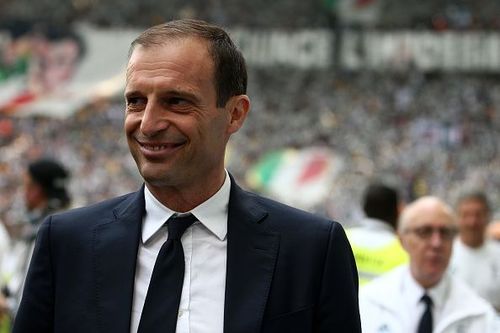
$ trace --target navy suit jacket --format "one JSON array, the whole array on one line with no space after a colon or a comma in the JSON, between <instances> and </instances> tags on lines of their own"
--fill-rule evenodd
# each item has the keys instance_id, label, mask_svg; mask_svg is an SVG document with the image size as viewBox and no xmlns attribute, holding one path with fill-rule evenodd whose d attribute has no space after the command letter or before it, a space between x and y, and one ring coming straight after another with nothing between
<instances>
[{"instance_id":1,"label":"navy suit jacket","mask_svg":"<svg viewBox=\"0 0 500 333\"><path fill-rule=\"evenodd\" d=\"M336 223L244 191L232 182L228 213L227 262L224 325L224 333L291 332L339 332L352 333L361 332L358 305L358 277L352 252L342 227ZM23 298L14 325L14 333L53 332L76 333L129 333L136 261L144 209L144 194L142 190L91 206L48 217L39 231L25 286Z\"/></svg>"}]
</instances>

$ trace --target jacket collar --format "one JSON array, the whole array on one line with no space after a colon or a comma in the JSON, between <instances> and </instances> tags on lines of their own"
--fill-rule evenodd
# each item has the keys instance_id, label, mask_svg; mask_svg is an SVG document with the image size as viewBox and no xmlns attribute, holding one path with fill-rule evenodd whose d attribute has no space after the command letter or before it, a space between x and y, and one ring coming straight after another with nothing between
<instances>
[{"instance_id":1,"label":"jacket collar","mask_svg":"<svg viewBox=\"0 0 500 333\"><path fill-rule=\"evenodd\" d=\"M137 252L139 243L142 220L144 213L144 186L140 190L129 195L113 210L113 218L105 220L93 230L93 251L95 284L94 288L96 303L97 323L99 332L129 332L134 284Z\"/></svg>"},{"instance_id":2,"label":"jacket collar","mask_svg":"<svg viewBox=\"0 0 500 333\"><path fill-rule=\"evenodd\" d=\"M262 322L270 289L279 248L280 236L269 228L269 213L259 204L258 197L244 191L232 179L228 213L228 224L227 267L224 324L224 333L245 332L260 332Z\"/></svg>"},{"instance_id":3,"label":"jacket collar","mask_svg":"<svg viewBox=\"0 0 500 333\"><path fill-rule=\"evenodd\" d=\"M488 305L472 293L469 288L452 276L444 276L447 290L444 297L441 316L444 320L440 320L435 329L436 332L444 332L449 325L457 322L465 318L482 315L488 312ZM361 297L380 306L386 310L392 313L398 318L401 314L400 305L407 301L403 296L402 288L405 288L402 281L406 278L404 274L410 274L408 265L403 265L395 269L362 288L361 293Z\"/></svg>"},{"instance_id":4,"label":"jacket collar","mask_svg":"<svg viewBox=\"0 0 500 333\"><path fill-rule=\"evenodd\" d=\"M258 197L241 189L231 176L231 187L228 211L227 256L224 326L224 333L256 333L260 331L269 294L280 243L280 235L270 229L269 222L269 212L260 205ZM113 211L113 217L104 221L94 229L93 241L95 286L94 287L99 332L128 332L130 324L137 252L140 239L142 219L145 211L144 196L144 187L142 189L127 196Z\"/></svg>"}]
</instances>

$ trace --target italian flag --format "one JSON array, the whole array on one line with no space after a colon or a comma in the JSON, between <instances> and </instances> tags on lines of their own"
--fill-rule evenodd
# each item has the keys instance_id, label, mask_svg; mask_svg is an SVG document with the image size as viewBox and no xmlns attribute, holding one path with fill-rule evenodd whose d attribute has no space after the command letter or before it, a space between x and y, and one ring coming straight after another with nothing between
<instances>
[{"instance_id":1,"label":"italian flag","mask_svg":"<svg viewBox=\"0 0 500 333\"><path fill-rule=\"evenodd\" d=\"M325 148L312 147L304 149L284 149L268 153L261 158L247 173L246 178L247 184L255 190L270 196L285 203L305 209L311 208L325 200L331 191L334 181L341 167L340 160L329 150Z\"/></svg>"}]
</instances>

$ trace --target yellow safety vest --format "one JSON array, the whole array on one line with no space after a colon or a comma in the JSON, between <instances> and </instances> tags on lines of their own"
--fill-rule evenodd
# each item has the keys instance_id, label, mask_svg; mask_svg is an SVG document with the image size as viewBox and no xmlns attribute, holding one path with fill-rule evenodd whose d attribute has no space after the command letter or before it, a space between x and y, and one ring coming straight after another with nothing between
<instances>
[{"instance_id":1,"label":"yellow safety vest","mask_svg":"<svg viewBox=\"0 0 500 333\"><path fill-rule=\"evenodd\" d=\"M365 244L357 244L353 242L350 236L350 230L347 230L347 235L350 241L358 271L360 285L363 285L382 274L387 272L400 265L408 262L408 254L402 247L398 239L395 238L389 242L378 247L368 246Z\"/></svg>"}]
</instances>

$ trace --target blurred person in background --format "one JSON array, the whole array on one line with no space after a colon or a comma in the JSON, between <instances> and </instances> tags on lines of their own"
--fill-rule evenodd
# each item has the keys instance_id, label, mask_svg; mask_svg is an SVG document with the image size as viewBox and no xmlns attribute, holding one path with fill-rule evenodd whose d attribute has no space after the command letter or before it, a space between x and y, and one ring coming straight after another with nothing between
<instances>
[{"instance_id":1,"label":"blurred person in background","mask_svg":"<svg viewBox=\"0 0 500 333\"><path fill-rule=\"evenodd\" d=\"M363 331L367 333L388 332L429 333L476 332L489 333L500 332L494 309L463 282L447 273L447 269L452 252L453 240L456 234L455 217L451 208L437 197L428 196L416 200L404 209L399 220L398 232L402 245L409 255L409 265L402 266L374 280L362 288L360 294L360 309Z\"/></svg>"},{"instance_id":2,"label":"blurred person in background","mask_svg":"<svg viewBox=\"0 0 500 333\"><path fill-rule=\"evenodd\" d=\"M378 183L373 183L366 188L363 195L362 205L366 218L361 221L360 225L347 230L347 235L351 244L355 258L361 286L370 281L374 278L408 261L408 257L406 252L402 247L396 234L397 224L400 208L400 202L398 192L393 188L384 184Z\"/></svg>"},{"instance_id":3,"label":"blurred person in background","mask_svg":"<svg viewBox=\"0 0 500 333\"><path fill-rule=\"evenodd\" d=\"M4 225L3 221L0 218L0 275L2 274L2 270L4 265L4 261L8 254L10 250L10 238L7 230ZM4 295L0 292L0 333L8 333L10 330L10 321L8 304L7 300Z\"/></svg>"},{"instance_id":4,"label":"blurred person in background","mask_svg":"<svg viewBox=\"0 0 500 333\"><path fill-rule=\"evenodd\" d=\"M250 100L246 94L247 76L244 58L225 31L217 26L195 20L180 20L165 23L148 29L132 42L127 69L125 96L126 108L124 129L129 146L145 185L137 191L87 207L51 216L41 225L14 328L14 333L83 332L229 332L335 332L355 333L361 331L357 295L358 281L355 263L346 235L340 224L247 192L240 188L225 168L226 145L230 137L242 127L250 107Z\"/></svg>"},{"instance_id":5,"label":"blurred person in background","mask_svg":"<svg viewBox=\"0 0 500 333\"><path fill-rule=\"evenodd\" d=\"M491 303L497 311L500 311L500 244L487 238L486 231L491 215L491 207L488 199L485 193L481 191L471 191L462 195L457 202L456 208L459 236L455 239L451 267L452 273L461 278L481 296Z\"/></svg>"},{"instance_id":6,"label":"blurred person in background","mask_svg":"<svg viewBox=\"0 0 500 333\"><path fill-rule=\"evenodd\" d=\"M26 208L26 220L19 223L14 230L12 246L1 267L2 296L6 299L7 308L11 314L15 315L21 296L23 286L34 245L37 232L43 220L49 215L68 208L71 200L67 188L69 173L61 163L53 159L43 158L30 163L24 176L24 200Z\"/></svg>"},{"instance_id":7,"label":"blurred person in background","mask_svg":"<svg viewBox=\"0 0 500 333\"><path fill-rule=\"evenodd\" d=\"M500 220L495 220L488 225L487 230L487 236L493 240L497 242L497 244L500 244Z\"/></svg>"}]
</instances>

